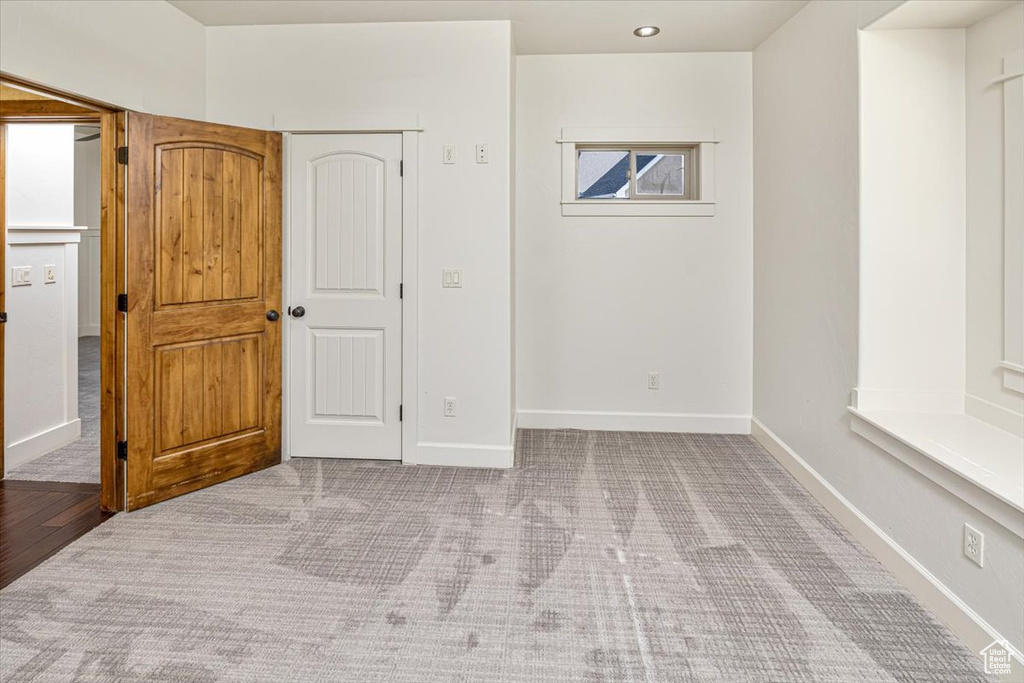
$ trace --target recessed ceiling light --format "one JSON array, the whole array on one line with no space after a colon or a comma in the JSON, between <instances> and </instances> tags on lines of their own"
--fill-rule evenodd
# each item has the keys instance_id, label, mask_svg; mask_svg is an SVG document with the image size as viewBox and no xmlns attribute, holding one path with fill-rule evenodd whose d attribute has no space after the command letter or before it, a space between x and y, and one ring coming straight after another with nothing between
<instances>
[{"instance_id":1,"label":"recessed ceiling light","mask_svg":"<svg viewBox=\"0 0 1024 683\"><path fill-rule=\"evenodd\" d=\"M643 27L636 28L633 32L635 36L643 38L652 37L660 33L660 28L653 26L641 26Z\"/></svg>"}]
</instances>

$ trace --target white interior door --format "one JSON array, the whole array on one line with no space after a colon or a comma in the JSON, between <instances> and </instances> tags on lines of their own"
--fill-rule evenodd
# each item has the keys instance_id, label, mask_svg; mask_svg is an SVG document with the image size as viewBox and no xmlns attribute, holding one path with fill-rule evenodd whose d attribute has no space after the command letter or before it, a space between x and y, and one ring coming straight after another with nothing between
<instances>
[{"instance_id":1,"label":"white interior door","mask_svg":"<svg viewBox=\"0 0 1024 683\"><path fill-rule=\"evenodd\" d=\"M291 456L381 459L401 459L402 321L402 200L400 166L403 145L400 135L315 134L290 137L290 249L288 274L289 408L290 446Z\"/></svg>"}]
</instances>

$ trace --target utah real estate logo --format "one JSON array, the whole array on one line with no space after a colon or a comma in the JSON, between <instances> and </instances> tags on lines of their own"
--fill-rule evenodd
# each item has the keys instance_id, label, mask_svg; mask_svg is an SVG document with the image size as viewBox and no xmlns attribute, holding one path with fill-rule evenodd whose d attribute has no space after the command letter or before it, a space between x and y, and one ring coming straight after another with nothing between
<instances>
[{"instance_id":1,"label":"utah real estate logo","mask_svg":"<svg viewBox=\"0 0 1024 683\"><path fill-rule=\"evenodd\" d=\"M989 645L980 652L983 659L985 673L999 675L1010 675L1012 668L1012 663L1011 658L1013 655L1007 640L997 640Z\"/></svg>"}]
</instances>

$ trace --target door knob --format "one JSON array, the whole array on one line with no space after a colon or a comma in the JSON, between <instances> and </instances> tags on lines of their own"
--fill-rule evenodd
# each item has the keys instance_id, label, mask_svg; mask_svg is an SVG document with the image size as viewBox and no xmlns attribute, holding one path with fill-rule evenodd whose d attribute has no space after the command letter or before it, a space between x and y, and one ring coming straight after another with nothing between
<instances>
[{"instance_id":1,"label":"door knob","mask_svg":"<svg viewBox=\"0 0 1024 683\"><path fill-rule=\"evenodd\" d=\"M280 314L275 310L271 310L266 313L266 318L268 321L275 322L280 319Z\"/></svg>"},{"instance_id":2,"label":"door knob","mask_svg":"<svg viewBox=\"0 0 1024 683\"><path fill-rule=\"evenodd\" d=\"M291 315L295 318L302 318L305 314L305 310L303 306L297 306L291 309Z\"/></svg>"}]
</instances>

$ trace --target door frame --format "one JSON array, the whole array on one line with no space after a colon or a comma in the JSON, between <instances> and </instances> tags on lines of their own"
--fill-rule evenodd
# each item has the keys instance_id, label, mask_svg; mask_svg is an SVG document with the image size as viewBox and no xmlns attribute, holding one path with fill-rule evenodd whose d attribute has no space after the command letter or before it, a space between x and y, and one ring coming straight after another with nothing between
<instances>
[{"instance_id":1,"label":"door frame","mask_svg":"<svg viewBox=\"0 0 1024 683\"><path fill-rule=\"evenodd\" d=\"M0 124L17 123L73 123L96 122L100 123L101 164L100 187L101 224L100 229L100 344L101 350L100 395L100 450L101 508L110 511L124 510L124 468L118 466L117 443L124 439L124 316L117 313L117 295L125 289L124 168L118 165L118 148L125 144L125 110L115 105L83 97L0 71L0 83L47 97L39 106L21 106L4 111L0 107ZM6 286L6 272L0 278L0 289ZM0 195L6 190L0 185ZM0 442L0 452L6 445Z\"/></svg>"},{"instance_id":2,"label":"door frame","mask_svg":"<svg viewBox=\"0 0 1024 683\"><path fill-rule=\"evenodd\" d=\"M284 176L282 301L285 308L292 306L291 277L291 139L293 135L315 134L328 135L373 134L400 134L402 150L402 324L402 385L401 463L418 464L418 313L419 309L418 282L419 261L418 240L419 133L423 130L418 123L418 116L395 116L381 123L366 120L366 114L333 116L331 121L313 121L301 116L293 117L275 116L275 130L284 134L283 155L288 160L283 169ZM290 363L283 362L282 421L282 459L291 459L291 434L289 418L293 403ZM283 358L290 358L292 340L289 325L283 331Z\"/></svg>"}]
</instances>

